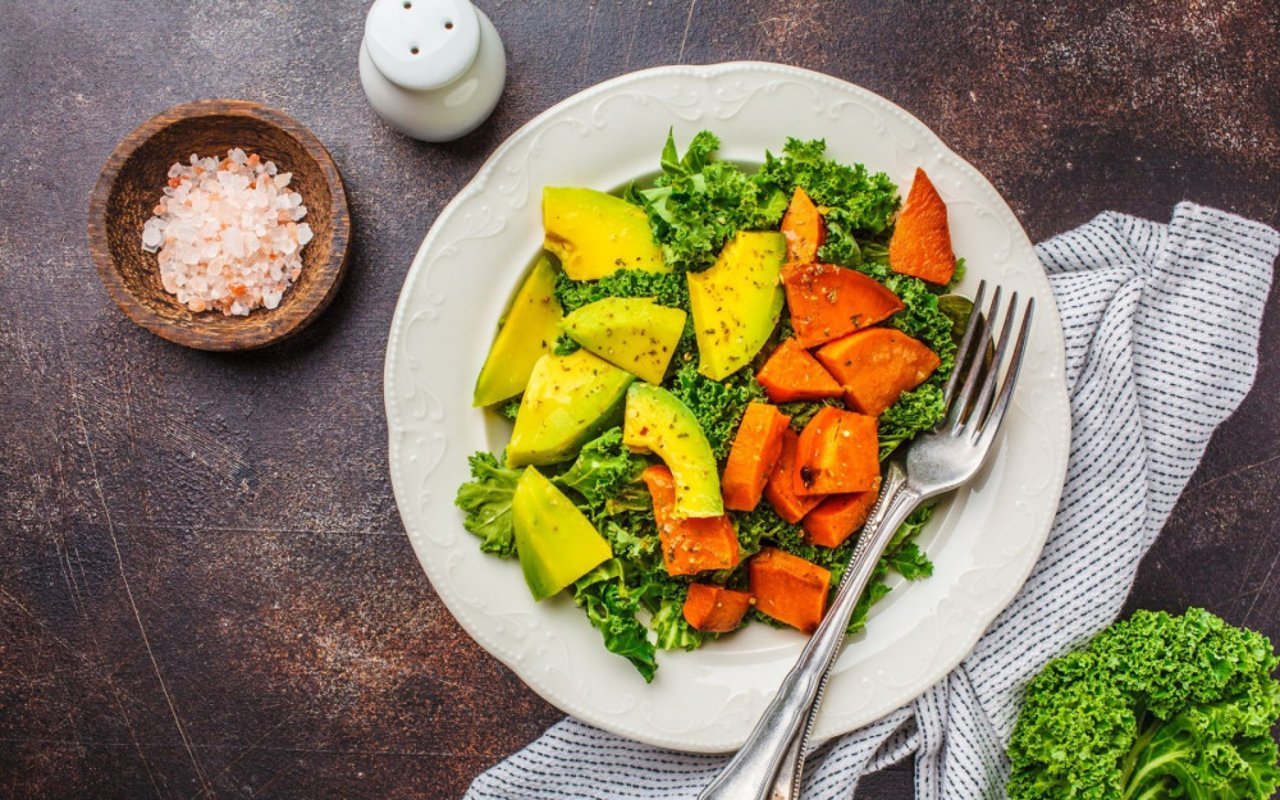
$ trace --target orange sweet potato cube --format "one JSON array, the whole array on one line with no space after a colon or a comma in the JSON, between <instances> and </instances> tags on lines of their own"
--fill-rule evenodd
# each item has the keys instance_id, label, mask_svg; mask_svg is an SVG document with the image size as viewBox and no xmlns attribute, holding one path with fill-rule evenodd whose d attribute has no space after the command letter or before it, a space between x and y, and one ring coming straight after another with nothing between
<instances>
[{"instance_id":1,"label":"orange sweet potato cube","mask_svg":"<svg viewBox=\"0 0 1280 800\"><path fill-rule=\"evenodd\" d=\"M946 205L923 169L917 168L906 202L898 218L889 246L889 267L896 272L917 277L934 284L945 285L953 278L956 260L950 237Z\"/></svg>"},{"instance_id":2,"label":"orange sweet potato cube","mask_svg":"<svg viewBox=\"0 0 1280 800\"><path fill-rule=\"evenodd\" d=\"M940 358L924 344L902 332L892 328L875 328L857 332L827 344L818 350L817 358L844 387L847 405L862 413L876 418L897 401L901 394L922 384L940 366Z\"/></svg>"},{"instance_id":3,"label":"orange sweet potato cube","mask_svg":"<svg viewBox=\"0 0 1280 800\"><path fill-rule=\"evenodd\" d=\"M657 465L647 468L642 475L652 497L654 514L658 529L664 563L668 574L674 576L695 574L702 571L724 569L736 566L740 560L739 545L735 529L727 516L700 518L677 518L673 515L675 494L672 474L666 466Z\"/></svg>"},{"instance_id":4,"label":"orange sweet potato cube","mask_svg":"<svg viewBox=\"0 0 1280 800\"><path fill-rule=\"evenodd\" d=\"M765 547L749 561L749 576L750 590L760 611L780 621L810 634L818 627L825 611L830 585L830 571L804 559L775 548Z\"/></svg>"},{"instance_id":5,"label":"orange sweet potato cube","mask_svg":"<svg viewBox=\"0 0 1280 800\"><path fill-rule=\"evenodd\" d=\"M845 494L831 495L804 517L802 524L805 531L805 541L810 544L834 548L844 543L854 531L862 527L877 499L877 492L869 491Z\"/></svg>"},{"instance_id":6,"label":"orange sweet potato cube","mask_svg":"<svg viewBox=\"0 0 1280 800\"><path fill-rule=\"evenodd\" d=\"M876 418L832 407L825 407L811 419L799 437L794 468L795 491L799 496L837 494L878 490L880 480L879 449Z\"/></svg>"},{"instance_id":7,"label":"orange sweet potato cube","mask_svg":"<svg viewBox=\"0 0 1280 800\"><path fill-rule=\"evenodd\" d=\"M736 629L750 606L751 597L749 593L727 589L722 586L711 584L691 583L682 610L683 616L692 628L703 632L722 633Z\"/></svg>"}]
</instances>

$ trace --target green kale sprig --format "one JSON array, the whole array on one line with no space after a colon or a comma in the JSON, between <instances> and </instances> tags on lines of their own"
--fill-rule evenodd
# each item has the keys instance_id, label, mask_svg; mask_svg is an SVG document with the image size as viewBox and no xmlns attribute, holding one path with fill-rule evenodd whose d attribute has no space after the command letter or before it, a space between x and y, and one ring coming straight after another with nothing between
<instances>
[{"instance_id":1,"label":"green kale sprig","mask_svg":"<svg viewBox=\"0 0 1280 800\"><path fill-rule=\"evenodd\" d=\"M776 228L789 199L775 186L762 183L732 162L713 159L720 143L710 131L700 131L691 141L684 156L680 158L671 132L662 153L661 172L650 188L629 187L626 194L628 200L644 209L649 217L655 239L662 248L665 262L679 273L702 271L711 266L722 248L738 231Z\"/></svg>"},{"instance_id":2,"label":"green kale sprig","mask_svg":"<svg viewBox=\"0 0 1280 800\"><path fill-rule=\"evenodd\" d=\"M1280 785L1280 769L1271 729L1280 717L1280 684L1270 676L1280 663L1268 640L1259 633L1231 626L1203 609L1193 608L1180 616L1142 610L1098 634L1086 647L1053 660L1030 682L1008 751L1013 765L1008 795L1015 800L1151 800L1168 797L1198 798L1202 800L1266 800Z\"/></svg>"},{"instance_id":3,"label":"green kale sprig","mask_svg":"<svg viewBox=\"0 0 1280 800\"><path fill-rule=\"evenodd\" d=\"M495 456L486 452L477 452L468 458L472 480L460 486L454 502L465 513L463 524L465 529L481 538L480 550L506 558L515 556L515 545L512 521L512 501L516 484L523 470L502 467Z\"/></svg>"},{"instance_id":4,"label":"green kale sprig","mask_svg":"<svg viewBox=\"0 0 1280 800\"><path fill-rule=\"evenodd\" d=\"M498 404L496 407L499 414L509 420L514 421L518 413L523 397L523 392Z\"/></svg>"},{"instance_id":5,"label":"green kale sprig","mask_svg":"<svg viewBox=\"0 0 1280 800\"><path fill-rule=\"evenodd\" d=\"M626 565L621 559L614 558L606 561L575 582L573 589L575 602L584 609L592 625L601 631L606 649L631 661L647 683L651 682L657 669L655 644L650 640L648 630L637 615L641 608L641 593L628 586Z\"/></svg>"},{"instance_id":6,"label":"green kale sprig","mask_svg":"<svg viewBox=\"0 0 1280 800\"><path fill-rule=\"evenodd\" d=\"M766 152L765 162L755 179L759 184L775 186L789 198L796 187L802 187L815 203L823 209L827 230L826 250L819 255L825 262L851 265L856 262L839 256L847 251L851 253L861 251L856 237L864 237L874 241L886 234L900 203L896 186L885 173L870 173L862 164L844 165L826 156L826 143L822 140L806 141L788 138L780 158Z\"/></svg>"},{"instance_id":7,"label":"green kale sprig","mask_svg":"<svg viewBox=\"0 0 1280 800\"><path fill-rule=\"evenodd\" d=\"M583 446L573 464L564 472L553 479L562 488L572 489L583 497L591 509L599 510L610 500L618 495L627 484L637 483L648 462L643 458L632 454L623 444L621 428L615 427Z\"/></svg>"},{"instance_id":8,"label":"green kale sprig","mask_svg":"<svg viewBox=\"0 0 1280 800\"><path fill-rule=\"evenodd\" d=\"M587 281L576 281L561 272L557 275L554 294L566 315L586 305L608 297L649 297L661 305L688 310L689 300L686 280L682 274L649 272L641 270L619 270L597 280Z\"/></svg>"},{"instance_id":9,"label":"green kale sprig","mask_svg":"<svg viewBox=\"0 0 1280 800\"><path fill-rule=\"evenodd\" d=\"M628 659L647 682L652 681L657 668L656 651L660 649L697 649L703 642L706 635L690 627L682 612L688 585L685 581L669 577L661 566L647 569L624 557L609 559L575 582L573 589L575 602L585 610L591 623L600 631L607 649ZM650 613L650 626L646 627L638 615L642 609Z\"/></svg>"}]
</instances>

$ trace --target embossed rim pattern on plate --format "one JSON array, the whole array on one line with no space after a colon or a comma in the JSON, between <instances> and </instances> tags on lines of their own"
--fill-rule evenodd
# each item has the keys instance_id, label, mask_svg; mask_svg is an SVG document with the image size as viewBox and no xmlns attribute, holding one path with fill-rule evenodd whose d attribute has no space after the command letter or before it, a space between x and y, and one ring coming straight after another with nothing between
<instances>
[{"instance_id":1,"label":"embossed rim pattern on plate","mask_svg":"<svg viewBox=\"0 0 1280 800\"><path fill-rule=\"evenodd\" d=\"M933 577L891 593L873 612L867 631L848 645L836 665L815 735L818 740L855 729L910 701L955 667L1021 586L1041 551L1057 507L1070 446L1061 327L1048 283L1023 229L993 187L913 116L878 95L826 75L774 63L732 62L718 65L663 67L622 75L568 98L532 120L503 143L439 216L414 257L392 321L387 350L384 388L393 490L412 545L441 599L468 633L549 702L585 721L634 739L682 750L716 752L738 747L802 645L800 634L754 626L693 653L661 653L658 678L647 686L624 660L603 650L598 634L566 597L534 604L514 564L481 553L451 502L457 485L466 479L466 455L502 446L503 424L470 408L470 389L507 298L542 242L536 193L543 184L582 185L611 190L654 170L669 126L683 144L700 128L710 128L723 139L722 157L756 162L765 148L779 149L787 136L826 139L833 157L885 171L905 189L915 166L924 166L948 203L956 249L970 263L965 287L985 277L1035 296L1039 307L1032 348L998 454L971 487L943 505L921 540L937 566Z\"/></svg>"}]
</instances>

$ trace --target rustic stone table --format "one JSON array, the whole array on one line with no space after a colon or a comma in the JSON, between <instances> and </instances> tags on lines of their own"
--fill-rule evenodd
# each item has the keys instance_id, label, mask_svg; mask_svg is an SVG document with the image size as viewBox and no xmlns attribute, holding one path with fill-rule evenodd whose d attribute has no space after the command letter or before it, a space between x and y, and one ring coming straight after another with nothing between
<instances>
[{"instance_id":1,"label":"rustic stone table","mask_svg":"<svg viewBox=\"0 0 1280 800\"><path fill-rule=\"evenodd\" d=\"M761 58L801 65L867 86L913 112L991 179L1038 241L1112 208L1161 220L1185 197L1280 226L1280 10L1274 2L1077 4L857 2L480 2L505 37L511 75L506 95L487 126L453 145L423 145L388 131L365 106L354 68L365 3L264 2L31 4L9 0L0 6L0 662L0 796L15 798L446 798L459 796L474 776L529 741L561 716L464 635L432 591L404 537L387 478L381 375L387 327L409 259L439 210L506 136L545 107L604 78L651 65ZM277 106L306 124L329 146L349 183L355 257L345 286L329 311L299 339L250 355L212 355L171 346L130 323L109 300L87 255L84 211L98 170L115 143L143 119L173 104L205 96L243 97ZM1194 603L1280 638L1280 314L1273 309L1264 323L1261 370L1253 394L1221 430L1140 575L1129 606L1180 610ZM912 768L907 764L865 781L861 797L909 798Z\"/></svg>"}]
</instances>

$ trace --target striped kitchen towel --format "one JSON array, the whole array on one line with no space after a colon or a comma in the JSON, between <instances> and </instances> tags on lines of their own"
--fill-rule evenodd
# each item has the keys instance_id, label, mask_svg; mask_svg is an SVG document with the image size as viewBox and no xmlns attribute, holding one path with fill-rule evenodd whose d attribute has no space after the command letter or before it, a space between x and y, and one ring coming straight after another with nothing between
<instances>
[{"instance_id":1,"label":"striped kitchen towel","mask_svg":"<svg viewBox=\"0 0 1280 800\"><path fill-rule=\"evenodd\" d=\"M866 727L823 745L809 758L804 798L851 798L860 776L914 754L917 798L1001 797L1009 767L1004 751L1016 719L1022 687L1050 659L1076 645L1115 619L1131 586L1141 557L1153 542L1198 463L1214 428L1235 410L1254 380L1261 317L1280 244L1280 232L1227 213L1183 202L1166 226L1111 212L1038 246L1037 251L1049 275L1064 325L1073 432L1067 480L1050 537L1033 572L1012 604L997 618L964 662L917 700ZM726 757L677 753L633 742L566 718L529 746L475 779L467 800L694 798L725 762Z\"/></svg>"}]
</instances>

